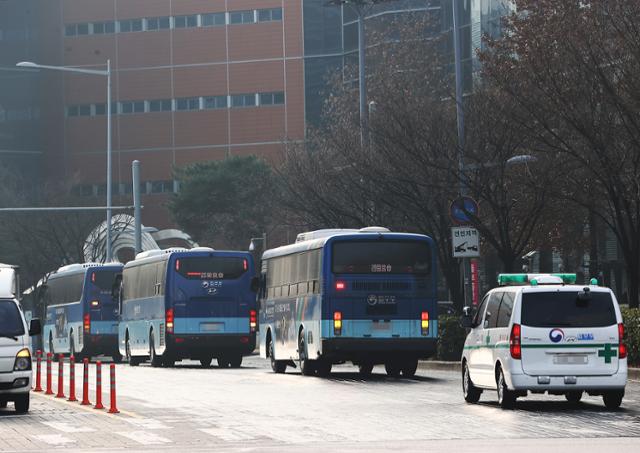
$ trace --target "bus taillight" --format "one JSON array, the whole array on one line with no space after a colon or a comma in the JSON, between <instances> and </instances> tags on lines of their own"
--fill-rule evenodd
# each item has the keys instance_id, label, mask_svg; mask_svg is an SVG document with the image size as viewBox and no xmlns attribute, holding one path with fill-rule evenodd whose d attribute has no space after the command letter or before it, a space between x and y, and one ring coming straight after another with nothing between
<instances>
[{"instance_id":1,"label":"bus taillight","mask_svg":"<svg viewBox=\"0 0 640 453\"><path fill-rule=\"evenodd\" d=\"M251 333L255 333L257 329L257 314L256 310L250 310L250 331Z\"/></svg>"},{"instance_id":2,"label":"bus taillight","mask_svg":"<svg viewBox=\"0 0 640 453\"><path fill-rule=\"evenodd\" d=\"M334 322L334 335L338 336L341 335L342 325L342 313L339 311L335 311L334 314L333 318Z\"/></svg>"},{"instance_id":3,"label":"bus taillight","mask_svg":"<svg viewBox=\"0 0 640 453\"><path fill-rule=\"evenodd\" d=\"M180 260L176 260L175 267L176 271L179 271L180 269Z\"/></svg>"},{"instance_id":4,"label":"bus taillight","mask_svg":"<svg viewBox=\"0 0 640 453\"><path fill-rule=\"evenodd\" d=\"M248 270L248 261L247 259L243 259L243 270L246 271Z\"/></svg>"},{"instance_id":5,"label":"bus taillight","mask_svg":"<svg viewBox=\"0 0 640 453\"><path fill-rule=\"evenodd\" d=\"M90 333L91 327L91 323L90 314L88 313L86 313L83 318L83 328L85 333Z\"/></svg>"},{"instance_id":6,"label":"bus taillight","mask_svg":"<svg viewBox=\"0 0 640 453\"><path fill-rule=\"evenodd\" d=\"M425 311L421 313L421 334L424 336L428 335L429 329L429 312Z\"/></svg>"},{"instance_id":7,"label":"bus taillight","mask_svg":"<svg viewBox=\"0 0 640 453\"><path fill-rule=\"evenodd\" d=\"M91 278L92 283L95 283L96 279L96 275L94 271L93 273L92 271Z\"/></svg>"},{"instance_id":8,"label":"bus taillight","mask_svg":"<svg viewBox=\"0 0 640 453\"><path fill-rule=\"evenodd\" d=\"M346 289L346 283L343 281L336 281L335 286L336 290L338 291L342 291Z\"/></svg>"},{"instance_id":9,"label":"bus taillight","mask_svg":"<svg viewBox=\"0 0 640 453\"><path fill-rule=\"evenodd\" d=\"M174 334L174 313L173 308L171 308L166 311L166 320L165 318L166 326L166 332L170 334Z\"/></svg>"}]
</instances>

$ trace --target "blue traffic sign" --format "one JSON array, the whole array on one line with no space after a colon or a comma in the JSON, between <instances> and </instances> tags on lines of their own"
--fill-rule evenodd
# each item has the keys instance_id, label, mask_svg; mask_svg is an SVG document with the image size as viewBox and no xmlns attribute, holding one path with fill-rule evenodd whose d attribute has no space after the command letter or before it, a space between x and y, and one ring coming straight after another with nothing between
<instances>
[{"instance_id":1,"label":"blue traffic sign","mask_svg":"<svg viewBox=\"0 0 640 453\"><path fill-rule=\"evenodd\" d=\"M450 215L453 222L459 225L463 225L471 223L471 216L477 216L479 211L477 202L473 199L466 196L458 198L452 202L450 209Z\"/></svg>"}]
</instances>

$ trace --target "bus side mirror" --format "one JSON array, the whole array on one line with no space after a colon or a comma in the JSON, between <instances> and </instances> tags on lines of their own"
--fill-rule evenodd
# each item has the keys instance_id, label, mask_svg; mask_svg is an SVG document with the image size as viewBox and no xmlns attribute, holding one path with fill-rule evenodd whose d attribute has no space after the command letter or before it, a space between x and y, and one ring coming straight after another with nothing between
<instances>
[{"instance_id":1,"label":"bus side mirror","mask_svg":"<svg viewBox=\"0 0 640 453\"><path fill-rule=\"evenodd\" d=\"M259 277L253 277L251 280L251 285L250 287L252 292L256 292L259 290L260 286L260 281Z\"/></svg>"},{"instance_id":2,"label":"bus side mirror","mask_svg":"<svg viewBox=\"0 0 640 453\"><path fill-rule=\"evenodd\" d=\"M42 331L42 328L40 319L36 318L35 318L30 321L29 334L29 336L33 336L40 335Z\"/></svg>"},{"instance_id":3,"label":"bus side mirror","mask_svg":"<svg viewBox=\"0 0 640 453\"><path fill-rule=\"evenodd\" d=\"M472 307L467 306L463 308L463 314L461 318L461 323L464 328L470 328L474 327L473 324L473 311Z\"/></svg>"}]
</instances>

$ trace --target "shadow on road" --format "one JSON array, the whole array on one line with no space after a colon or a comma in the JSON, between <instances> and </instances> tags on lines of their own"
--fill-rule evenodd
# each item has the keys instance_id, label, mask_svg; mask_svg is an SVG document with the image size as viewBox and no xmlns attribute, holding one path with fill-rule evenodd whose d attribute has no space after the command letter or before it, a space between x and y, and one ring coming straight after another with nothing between
<instances>
[{"instance_id":1,"label":"shadow on road","mask_svg":"<svg viewBox=\"0 0 640 453\"><path fill-rule=\"evenodd\" d=\"M607 409L602 403L592 402L591 401L574 404L565 401L551 400L547 401L533 400L518 400L515 407L512 411L516 412L537 413L552 413L556 414L561 413L572 414L577 412L584 413L600 413L610 415L631 415L638 412L624 407L624 400L623 405L620 409L614 410ZM487 407L500 408L497 401L481 401L476 404L479 406L483 406Z\"/></svg>"}]
</instances>

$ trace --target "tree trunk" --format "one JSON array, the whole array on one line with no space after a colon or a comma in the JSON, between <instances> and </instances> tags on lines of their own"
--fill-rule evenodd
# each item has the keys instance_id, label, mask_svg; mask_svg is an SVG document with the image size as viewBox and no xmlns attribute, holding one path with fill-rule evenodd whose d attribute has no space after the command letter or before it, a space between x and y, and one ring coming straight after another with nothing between
<instances>
[{"instance_id":1,"label":"tree trunk","mask_svg":"<svg viewBox=\"0 0 640 453\"><path fill-rule=\"evenodd\" d=\"M639 308L640 296L639 286L640 282L640 257L636 256L630 260L626 264L626 268L628 284L628 302L630 308Z\"/></svg>"}]
</instances>

